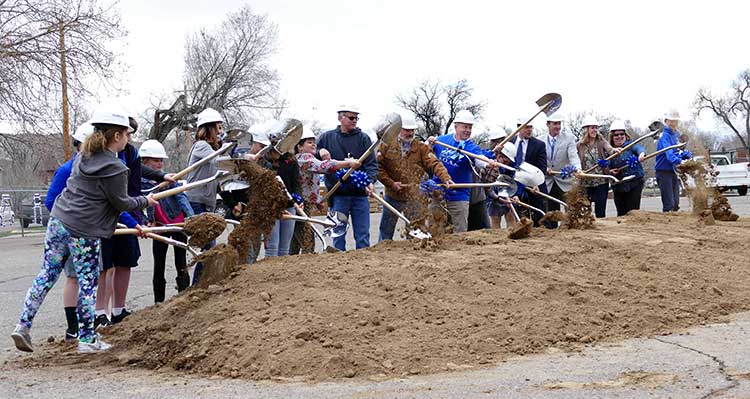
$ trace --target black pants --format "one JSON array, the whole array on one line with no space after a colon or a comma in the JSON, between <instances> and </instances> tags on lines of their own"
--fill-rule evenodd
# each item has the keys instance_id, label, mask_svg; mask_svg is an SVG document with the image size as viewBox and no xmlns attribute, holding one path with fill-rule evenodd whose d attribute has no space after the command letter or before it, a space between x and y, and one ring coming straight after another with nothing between
<instances>
[{"instance_id":1,"label":"black pants","mask_svg":"<svg viewBox=\"0 0 750 399\"><path fill-rule=\"evenodd\" d=\"M592 187L587 187L586 190L588 198L594 205L595 214L596 218L606 218L606 207L609 188L609 183L605 183L600 185Z\"/></svg>"},{"instance_id":2,"label":"black pants","mask_svg":"<svg viewBox=\"0 0 750 399\"><path fill-rule=\"evenodd\" d=\"M562 201L565 202L565 193L553 179L553 184L548 194L553 197ZM548 200L547 203L547 211L560 211L560 204L554 201ZM554 221L546 221L545 226L550 229L558 228L559 223Z\"/></svg>"},{"instance_id":3,"label":"black pants","mask_svg":"<svg viewBox=\"0 0 750 399\"><path fill-rule=\"evenodd\" d=\"M166 286L165 273L166 255L170 245L154 240L152 250L154 261L154 271L152 279L155 303L163 302L165 298L165 290ZM176 283L178 292L182 291L190 286L190 277L187 270L186 253L185 249L174 247L175 266L177 271ZM179 232L163 233L162 235L181 242L187 242L187 237L183 234Z\"/></svg>"},{"instance_id":4,"label":"black pants","mask_svg":"<svg viewBox=\"0 0 750 399\"><path fill-rule=\"evenodd\" d=\"M641 196L644 185L644 180L640 178L640 182L635 186L631 187L629 191L613 191L614 201L617 211L617 216L622 216L626 214L630 211L640 209Z\"/></svg>"},{"instance_id":5,"label":"black pants","mask_svg":"<svg viewBox=\"0 0 750 399\"><path fill-rule=\"evenodd\" d=\"M487 210L485 201L481 201L474 204L470 204L469 208L468 221L468 231L479 230L489 228L489 216Z\"/></svg>"}]
</instances>

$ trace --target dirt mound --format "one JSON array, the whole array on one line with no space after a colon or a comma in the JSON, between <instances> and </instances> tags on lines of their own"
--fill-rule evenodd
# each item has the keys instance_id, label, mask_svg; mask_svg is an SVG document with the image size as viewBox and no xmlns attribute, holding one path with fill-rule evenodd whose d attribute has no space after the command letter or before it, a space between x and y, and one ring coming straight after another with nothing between
<instances>
[{"instance_id":1,"label":"dirt mound","mask_svg":"<svg viewBox=\"0 0 750 399\"><path fill-rule=\"evenodd\" d=\"M586 194L586 188L577 183L572 189L565 194L565 200L568 205L566 213L566 219L564 225L569 229L592 229L595 219L592 212L592 206Z\"/></svg>"},{"instance_id":2,"label":"dirt mound","mask_svg":"<svg viewBox=\"0 0 750 399\"><path fill-rule=\"evenodd\" d=\"M226 222L223 217L212 213L203 213L186 219L184 226L184 230L189 236L189 245L196 247L203 247L221 235L224 231L226 227Z\"/></svg>"},{"instance_id":3,"label":"dirt mound","mask_svg":"<svg viewBox=\"0 0 750 399\"><path fill-rule=\"evenodd\" d=\"M237 251L232 247L225 244L220 244L204 252L193 260L193 262L202 262L204 266L204 271L199 282L202 287L206 287L210 285L221 281L235 271L239 262L239 257Z\"/></svg>"},{"instance_id":4,"label":"dirt mound","mask_svg":"<svg viewBox=\"0 0 750 399\"><path fill-rule=\"evenodd\" d=\"M187 290L163 304L134 313L122 323L104 331L107 341L115 344L110 353L82 356L46 343L24 364L35 366L84 363L83 367L128 366L251 379L296 378L315 380L370 376L388 378L491 365L509 356L541 352L548 348L575 349L584 344L665 333L701 323L722 321L731 313L750 309L750 272L743 266L750 247L750 222L721 223L697 229L692 215L633 212L620 219L602 222L594 230L536 229L530 238L513 242L497 231L486 230L444 237L436 250L419 249L407 241L387 242L368 249L335 254L319 254L268 259L231 274L223 283Z\"/></svg>"}]
</instances>

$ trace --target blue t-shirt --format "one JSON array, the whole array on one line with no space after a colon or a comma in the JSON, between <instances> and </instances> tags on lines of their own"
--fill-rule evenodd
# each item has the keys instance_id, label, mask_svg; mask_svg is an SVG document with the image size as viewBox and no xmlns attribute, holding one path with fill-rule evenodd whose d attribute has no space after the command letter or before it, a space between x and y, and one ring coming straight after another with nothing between
<instances>
[{"instance_id":1,"label":"blue t-shirt","mask_svg":"<svg viewBox=\"0 0 750 399\"><path fill-rule=\"evenodd\" d=\"M456 183L473 183L473 175L472 166L474 159L450 149L436 144L432 147L437 157L444 165L452 179ZM436 140L471 153L485 156L491 159L495 158L492 151L482 149L471 140L459 141L455 139L453 134L447 134L437 138ZM463 188L461 189L453 189L445 191L445 199L448 201L470 201L471 188Z\"/></svg>"}]
</instances>

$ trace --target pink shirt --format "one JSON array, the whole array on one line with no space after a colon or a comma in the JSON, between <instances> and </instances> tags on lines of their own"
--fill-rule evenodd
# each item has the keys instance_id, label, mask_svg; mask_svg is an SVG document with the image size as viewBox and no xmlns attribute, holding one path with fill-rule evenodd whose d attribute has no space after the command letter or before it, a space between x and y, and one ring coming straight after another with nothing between
<instances>
[{"instance_id":1,"label":"pink shirt","mask_svg":"<svg viewBox=\"0 0 750 399\"><path fill-rule=\"evenodd\" d=\"M302 188L302 196L312 204L318 204L320 201L319 189L320 185L320 173L329 174L337 171L337 161L333 160L320 161L313 154L307 153L297 153L296 157L300 170L300 185Z\"/></svg>"}]
</instances>

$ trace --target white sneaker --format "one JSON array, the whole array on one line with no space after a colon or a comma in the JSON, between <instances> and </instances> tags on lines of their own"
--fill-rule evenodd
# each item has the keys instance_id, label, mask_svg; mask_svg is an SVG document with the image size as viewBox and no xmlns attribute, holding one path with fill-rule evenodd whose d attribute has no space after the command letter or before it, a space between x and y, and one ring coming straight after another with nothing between
<instances>
[{"instance_id":1,"label":"white sneaker","mask_svg":"<svg viewBox=\"0 0 750 399\"><path fill-rule=\"evenodd\" d=\"M33 352L33 348L29 328L21 325L17 325L14 331L11 336L17 349L27 352Z\"/></svg>"},{"instance_id":2,"label":"white sneaker","mask_svg":"<svg viewBox=\"0 0 750 399\"><path fill-rule=\"evenodd\" d=\"M78 353L93 353L105 351L109 350L113 346L101 340L101 337L97 334L96 338L95 338L94 342L90 343L79 341L77 349Z\"/></svg>"}]
</instances>

